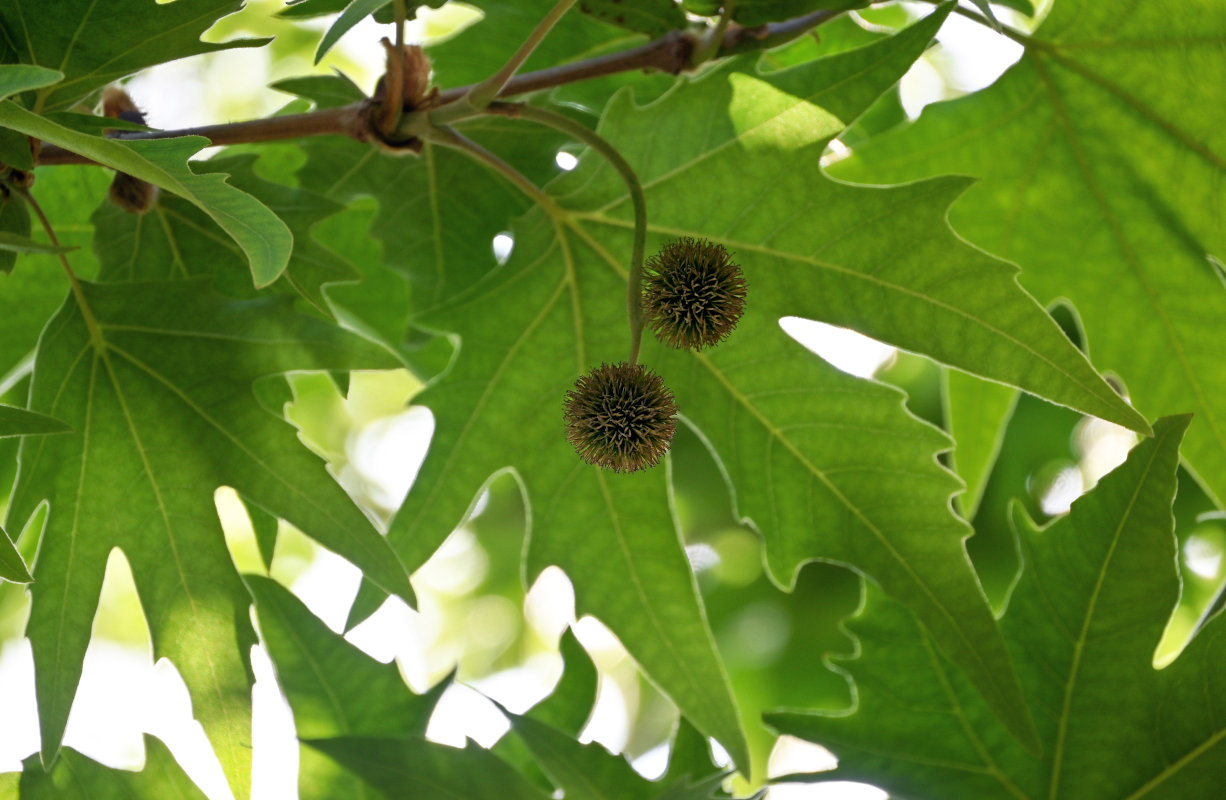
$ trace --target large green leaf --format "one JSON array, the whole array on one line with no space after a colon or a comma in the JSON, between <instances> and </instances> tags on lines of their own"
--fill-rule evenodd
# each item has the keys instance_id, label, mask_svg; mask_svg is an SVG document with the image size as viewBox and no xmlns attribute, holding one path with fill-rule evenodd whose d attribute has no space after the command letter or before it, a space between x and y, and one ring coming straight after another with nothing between
<instances>
[{"instance_id":1,"label":"large green leaf","mask_svg":"<svg viewBox=\"0 0 1226 800\"><path fill-rule=\"evenodd\" d=\"M484 12L481 20L456 36L429 47L428 52L433 62L435 79L442 86L447 87L476 83L491 75L502 66L551 8L556 5L557 0L519 0L513 3L500 0L474 0L471 4ZM642 37L584 14L572 12L563 16L525 64L521 71L532 71L591 56L613 49L622 49L642 42Z\"/></svg>"},{"instance_id":2,"label":"large green leaf","mask_svg":"<svg viewBox=\"0 0 1226 800\"><path fill-rule=\"evenodd\" d=\"M317 65L323 57L340 38L341 36L360 22L367 16L392 3L394 0L352 0L343 10L322 38L316 51L314 60Z\"/></svg>"},{"instance_id":3,"label":"large green leaf","mask_svg":"<svg viewBox=\"0 0 1226 800\"><path fill-rule=\"evenodd\" d=\"M684 29L688 23L680 6L671 0L582 0L575 9L600 19L626 29L654 37L662 36L672 31Z\"/></svg>"},{"instance_id":4,"label":"large green leaf","mask_svg":"<svg viewBox=\"0 0 1226 800\"><path fill-rule=\"evenodd\" d=\"M62 800L66 798L87 798L91 800L205 800L206 796L187 776L163 743L152 735L144 735L146 758L142 771L135 772L107 767L69 748L65 749L62 756L48 774L44 772L36 754L24 761L19 783L19 797L23 800Z\"/></svg>"},{"instance_id":5,"label":"large green leaf","mask_svg":"<svg viewBox=\"0 0 1226 800\"><path fill-rule=\"evenodd\" d=\"M0 526L0 579L18 583L27 583L33 580L22 558L5 530Z\"/></svg>"},{"instance_id":6,"label":"large green leaf","mask_svg":"<svg viewBox=\"0 0 1226 800\"><path fill-rule=\"evenodd\" d=\"M20 256L20 268L6 275L0 269L0 304L5 309L0 315L0 375L5 375L15 368L24 369L23 362L31 356L43 327L62 303L69 290L59 260L53 255L29 253ZM90 213L104 197L110 178L103 170L66 167L40 168L33 193L49 217L53 219L61 245L77 247L70 257L74 269L83 277L90 277L97 271L90 245L94 231L89 222ZM8 209L17 209L25 218L27 234L29 221L24 203L14 198L8 205L0 204L0 223L4 220Z\"/></svg>"},{"instance_id":7,"label":"large green leaf","mask_svg":"<svg viewBox=\"0 0 1226 800\"><path fill-rule=\"evenodd\" d=\"M256 379L297 369L343 369L391 365L389 356L334 327L293 313L288 298L230 301L211 293L203 281L82 285L47 326L40 342L31 391L31 409L63 419L76 433L22 441L20 477L9 508L9 518L23 524L45 500L51 508L36 560L28 634L33 646L45 761L54 761L76 687L109 552L119 546L128 560L148 620L155 656L172 659L196 701L195 711L217 749L236 794L245 795L250 764L250 677L247 652L255 637L248 618L249 599L226 549L213 501L214 489L227 484L349 559L391 591L412 599L408 578L384 540L286 425L261 409L251 386Z\"/></svg>"},{"instance_id":8,"label":"large green leaf","mask_svg":"<svg viewBox=\"0 0 1226 800\"><path fill-rule=\"evenodd\" d=\"M0 404L0 437L31 435L66 432L71 430L66 424L52 417L12 406Z\"/></svg>"},{"instance_id":9,"label":"large green leaf","mask_svg":"<svg viewBox=\"0 0 1226 800\"><path fill-rule=\"evenodd\" d=\"M201 43L199 36L221 18L242 8L242 0L179 0L173 3L160 3L155 0L57 0L52 6L41 0L7 0L0 8L0 63L16 62L52 68L64 74L63 82L40 90L34 107L41 112L65 108L101 86L142 69L192 55L236 47L264 45L268 40L248 40L219 44Z\"/></svg>"},{"instance_id":10,"label":"large green leaf","mask_svg":"<svg viewBox=\"0 0 1226 800\"><path fill-rule=\"evenodd\" d=\"M778 712L767 719L777 729L821 742L837 755L840 767L828 779L871 781L898 796L1001 798L1218 798L1226 749L1226 690L1219 667L1225 656L1221 614L1208 621L1174 664L1155 670L1153 654L1180 593L1171 510L1179 448L1189 417L1161 419L1155 426L1155 438L1141 443L1125 463L1075 504L1069 515L1041 532L1019 513L1024 570L1001 623L1045 746L1043 759L1023 752L1002 731L961 674L935 652L929 638L903 609L871 590L863 611L850 625L862 643L862 656L846 665L858 685L858 708L847 717Z\"/></svg>"},{"instance_id":11,"label":"large green leaf","mask_svg":"<svg viewBox=\"0 0 1226 800\"><path fill-rule=\"evenodd\" d=\"M1005 435L1006 422L1018 399L1018 392L1011 387L980 379L956 370L945 370L943 393L945 404L946 427L957 444L950 457L951 467L967 485L967 491L956 499L959 510L966 519L973 520Z\"/></svg>"},{"instance_id":12,"label":"large green leaf","mask_svg":"<svg viewBox=\"0 0 1226 800\"><path fill-rule=\"evenodd\" d=\"M796 312L907 338L906 344L976 366L1135 422L1129 411L1012 278L1011 269L959 244L942 222L945 204L964 184L945 181L887 192L854 189L823 181L817 167L824 144L890 85L922 51L941 18L933 17L897 38L765 79L738 70L715 73L642 110L624 96L608 110L601 130L635 164L646 186L653 246L679 234L712 235L726 242L746 264L751 295L742 331L708 355L668 354L649 344L643 361L659 368L675 391L683 413L694 418L726 458L743 508L763 530L774 575L786 586L807 559L835 559L855 565L922 612L925 621L1022 738L1029 726L998 633L961 547L968 530L947 508L957 484L932 458L948 440L903 412L900 394L823 368L778 329L777 318ZM574 579L579 613L593 613L613 629L648 674L704 733L727 743L736 726L714 687L723 683L696 602L688 599L689 572L657 499L665 495L662 477L608 475L582 465L563 441L561 399L578 374L624 353L624 261L630 249L627 193L612 170L590 157L551 189L564 209L529 214L516 228L516 250L510 262L468 293L420 320L425 327L459 334L459 351L449 372L418 398L437 419L432 449L389 534L411 568L425 561L465 512L490 473L513 467L533 505L528 577L555 563ZM907 232L888 252L880 229L886 217ZM752 196L725 204L744 175L763 187ZM960 358L966 340L978 343L970 358Z\"/></svg>"},{"instance_id":13,"label":"large green leaf","mask_svg":"<svg viewBox=\"0 0 1226 800\"><path fill-rule=\"evenodd\" d=\"M0 125L65 148L179 195L201 208L241 247L246 256L256 287L264 287L276 280L285 269L293 243L293 237L285 223L252 196L229 185L222 174L194 174L186 160L209 142L201 137L122 142L78 132L25 110L10 100L0 101Z\"/></svg>"},{"instance_id":14,"label":"large green leaf","mask_svg":"<svg viewBox=\"0 0 1226 800\"><path fill-rule=\"evenodd\" d=\"M1219 57L1226 40L1226 18L1199 0L1141 4L1129 9L1092 0L1057 0L1042 27L1028 39L1023 59L990 88L955 101L928 106L916 124L866 144L834 170L839 177L880 181L908 180L943 172L982 178L950 212L954 227L974 242L1022 265L1022 282L1043 302L1068 297L1080 313L1095 364L1121 375L1137 408L1149 416L1191 411L1197 415L1185 445L1185 457L1218 504L1226 502L1226 366L1215 343L1226 339L1226 291L1207 258L1226 254L1226 232L1220 211L1226 199L1226 112L1219 88L1226 80L1226 61Z\"/></svg>"},{"instance_id":15,"label":"large green leaf","mask_svg":"<svg viewBox=\"0 0 1226 800\"><path fill-rule=\"evenodd\" d=\"M462 749L435 744L419 738L387 738L346 737L304 741L306 745L319 751L362 778L366 784L379 791L386 800L399 800L410 797L437 798L441 800L546 800L550 796L534 786L490 752L470 742Z\"/></svg>"},{"instance_id":16,"label":"large green leaf","mask_svg":"<svg viewBox=\"0 0 1226 800\"><path fill-rule=\"evenodd\" d=\"M163 196L147 214L133 215L109 203L101 205L91 218L96 230L94 247L100 261L99 281L126 281L210 275L216 287L228 294L241 296L252 293L250 280L245 277L245 256L205 214L183 199ZM201 173L229 173L231 184L261 201L293 231L293 249L286 268L276 286L297 293L323 314L331 314L323 289L327 284L356 281L361 275L347 261L315 240L311 231L318 222L343 210L340 205L304 189L284 186L259 179L252 170L255 155L211 159L198 167Z\"/></svg>"},{"instance_id":17,"label":"large green leaf","mask_svg":"<svg viewBox=\"0 0 1226 800\"><path fill-rule=\"evenodd\" d=\"M244 578L255 600L261 637L276 668L279 683L293 711L297 735L303 739L326 739L351 736L388 737L423 737L432 712L447 682L424 695L415 695L405 684L396 666L375 661L332 631L288 590L271 579L248 574ZM336 797L364 798L370 794L364 783L321 757L312 748L302 748L298 790L302 798L325 800Z\"/></svg>"}]
</instances>

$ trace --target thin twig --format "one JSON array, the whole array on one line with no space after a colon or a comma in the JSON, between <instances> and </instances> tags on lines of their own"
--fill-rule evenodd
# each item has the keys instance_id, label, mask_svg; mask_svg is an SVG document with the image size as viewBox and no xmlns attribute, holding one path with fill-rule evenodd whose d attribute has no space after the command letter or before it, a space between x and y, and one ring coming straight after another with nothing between
<instances>
[{"instance_id":1,"label":"thin twig","mask_svg":"<svg viewBox=\"0 0 1226 800\"><path fill-rule=\"evenodd\" d=\"M368 100L344 106L297 114L238 122L169 130L115 133L114 138L133 141L191 136L203 136L216 146L289 140L324 135L342 135L362 141L369 139ZM695 41L692 32L673 31L646 44L631 49L515 76L499 91L498 98L505 98L556 87L580 81L637 70L655 70L674 75L690 70ZM822 10L797 18L754 28L730 24L717 57L767 49L793 40L843 12ZM79 155L48 144L38 156L38 164L89 164L93 162ZM456 102L476 87L464 86L441 91L435 112Z\"/></svg>"},{"instance_id":2,"label":"thin twig","mask_svg":"<svg viewBox=\"0 0 1226 800\"><path fill-rule=\"evenodd\" d=\"M81 282L71 267L64 252L60 251L56 255L69 281L72 293L77 303L95 348L99 349L104 345L100 327L85 297ZM9 184L9 188L20 196L34 211L53 247L60 248L61 244L50 221L39 203L27 189Z\"/></svg>"},{"instance_id":3,"label":"thin twig","mask_svg":"<svg viewBox=\"0 0 1226 800\"><path fill-rule=\"evenodd\" d=\"M598 152L616 171L626 185L632 202L634 217L634 232L627 290L627 312L631 341L628 363L637 364L644 324L642 305L642 276L647 224L647 216L645 196L640 180L634 170L617 149L593 130L557 112L527 104L497 102L490 105L488 113L530 120L567 134Z\"/></svg>"},{"instance_id":4,"label":"thin twig","mask_svg":"<svg viewBox=\"0 0 1226 800\"><path fill-rule=\"evenodd\" d=\"M489 78L477 84L467 91L458 103L459 106L480 110L486 108L502 91L548 34L574 4L577 0L559 0L556 4L538 24L502 68ZM440 123L447 121L440 116Z\"/></svg>"}]
</instances>

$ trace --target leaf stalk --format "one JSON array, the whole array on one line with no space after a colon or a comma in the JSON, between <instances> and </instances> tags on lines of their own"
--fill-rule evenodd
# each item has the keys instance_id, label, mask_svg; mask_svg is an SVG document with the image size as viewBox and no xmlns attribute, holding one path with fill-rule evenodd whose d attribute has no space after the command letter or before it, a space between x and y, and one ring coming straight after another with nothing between
<instances>
[{"instance_id":1,"label":"leaf stalk","mask_svg":"<svg viewBox=\"0 0 1226 800\"><path fill-rule=\"evenodd\" d=\"M645 196L641 183L633 168L615 147L593 130L557 112L530 104L494 102L488 107L489 113L526 119L549 127L573 137L598 153L613 167L625 184L631 199L634 216L634 230L631 259L627 287L627 316L631 340L628 363L632 365L637 364L645 321L642 306L642 276L647 225L647 216Z\"/></svg>"}]
</instances>

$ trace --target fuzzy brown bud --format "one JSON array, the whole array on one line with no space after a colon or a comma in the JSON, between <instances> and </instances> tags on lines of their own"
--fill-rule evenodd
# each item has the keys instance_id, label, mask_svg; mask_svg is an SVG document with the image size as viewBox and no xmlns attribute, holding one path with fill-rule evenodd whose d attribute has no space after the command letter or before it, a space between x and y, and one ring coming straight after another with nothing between
<instances>
[{"instance_id":1,"label":"fuzzy brown bud","mask_svg":"<svg viewBox=\"0 0 1226 800\"><path fill-rule=\"evenodd\" d=\"M668 244L646 262L643 305L647 323L661 342L680 349L700 349L718 344L732 332L744 311L747 286L740 266L733 262L726 248L714 242L685 237Z\"/></svg>"},{"instance_id":2,"label":"fuzzy brown bud","mask_svg":"<svg viewBox=\"0 0 1226 800\"><path fill-rule=\"evenodd\" d=\"M631 472L655 466L668 451L675 432L677 407L673 395L660 376L642 365L603 364L580 378L566 396L564 416L568 440L583 460L592 464L619 472Z\"/></svg>"},{"instance_id":3,"label":"fuzzy brown bud","mask_svg":"<svg viewBox=\"0 0 1226 800\"><path fill-rule=\"evenodd\" d=\"M157 198L157 187L125 173L116 173L108 190L108 200L129 213L143 214L152 208ZM144 125L145 117L127 93L118 87L111 86L104 89L102 100L104 116Z\"/></svg>"}]
</instances>

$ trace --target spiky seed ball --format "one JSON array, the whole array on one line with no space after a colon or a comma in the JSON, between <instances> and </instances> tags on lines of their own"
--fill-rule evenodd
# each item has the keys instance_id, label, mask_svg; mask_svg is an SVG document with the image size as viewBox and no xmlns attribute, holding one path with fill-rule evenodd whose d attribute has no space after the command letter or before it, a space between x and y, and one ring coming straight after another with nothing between
<instances>
[{"instance_id":1,"label":"spiky seed ball","mask_svg":"<svg viewBox=\"0 0 1226 800\"><path fill-rule=\"evenodd\" d=\"M700 349L718 344L731 333L743 313L747 287L741 267L732 261L726 248L714 242L685 237L668 244L646 262L645 283L643 302L647 323L661 342L680 349Z\"/></svg>"},{"instance_id":2,"label":"spiky seed ball","mask_svg":"<svg viewBox=\"0 0 1226 800\"><path fill-rule=\"evenodd\" d=\"M642 365L603 364L580 378L566 396L564 415L568 439L583 461L620 472L631 472L655 466L669 449L675 432L677 407L673 395L660 376Z\"/></svg>"}]
</instances>

